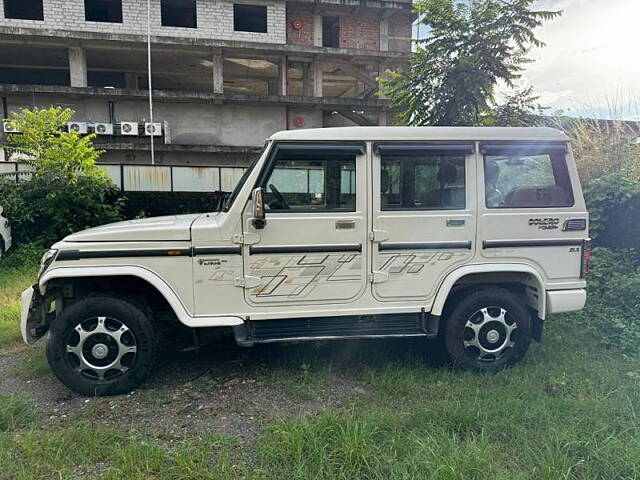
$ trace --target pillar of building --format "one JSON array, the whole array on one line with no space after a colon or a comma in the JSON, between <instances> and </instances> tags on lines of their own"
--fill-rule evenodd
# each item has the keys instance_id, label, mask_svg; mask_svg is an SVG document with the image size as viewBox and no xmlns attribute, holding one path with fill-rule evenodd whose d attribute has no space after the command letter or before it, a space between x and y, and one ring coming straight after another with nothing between
<instances>
[{"instance_id":1,"label":"pillar of building","mask_svg":"<svg viewBox=\"0 0 640 480\"><path fill-rule=\"evenodd\" d=\"M387 19L383 18L380 22L380 39L379 43L380 47L380 51L389 51L389 23Z\"/></svg>"},{"instance_id":2,"label":"pillar of building","mask_svg":"<svg viewBox=\"0 0 640 480\"><path fill-rule=\"evenodd\" d=\"M323 97L323 76L322 63L317 59L312 63L313 77L313 96L318 97Z\"/></svg>"},{"instance_id":3,"label":"pillar of building","mask_svg":"<svg viewBox=\"0 0 640 480\"><path fill-rule=\"evenodd\" d=\"M68 49L70 80L70 85L73 87L88 87L87 70L87 62L85 50L81 47L77 47L73 46Z\"/></svg>"},{"instance_id":4,"label":"pillar of building","mask_svg":"<svg viewBox=\"0 0 640 480\"><path fill-rule=\"evenodd\" d=\"M212 57L212 72L213 94L220 94L224 93L224 81L223 68L224 61L222 51L218 49L214 49Z\"/></svg>"},{"instance_id":5,"label":"pillar of building","mask_svg":"<svg viewBox=\"0 0 640 480\"><path fill-rule=\"evenodd\" d=\"M323 47L323 24L322 15L318 14L314 14L314 46L319 47Z\"/></svg>"},{"instance_id":6,"label":"pillar of building","mask_svg":"<svg viewBox=\"0 0 640 480\"><path fill-rule=\"evenodd\" d=\"M378 122L377 122L379 126L388 126L389 124L389 116L387 111L381 110L378 114Z\"/></svg>"},{"instance_id":7,"label":"pillar of building","mask_svg":"<svg viewBox=\"0 0 640 480\"><path fill-rule=\"evenodd\" d=\"M288 60L287 56L282 56L278 68L279 68L280 86L280 92L279 92L281 96L288 96Z\"/></svg>"},{"instance_id":8,"label":"pillar of building","mask_svg":"<svg viewBox=\"0 0 640 480\"><path fill-rule=\"evenodd\" d=\"M314 90L313 69L311 63L304 63L300 65L302 65L303 79L303 96L308 97L314 96Z\"/></svg>"},{"instance_id":9,"label":"pillar of building","mask_svg":"<svg viewBox=\"0 0 640 480\"><path fill-rule=\"evenodd\" d=\"M131 73L127 72L129 73L125 73L125 88L128 90L138 90L138 75L135 73Z\"/></svg>"},{"instance_id":10,"label":"pillar of building","mask_svg":"<svg viewBox=\"0 0 640 480\"><path fill-rule=\"evenodd\" d=\"M379 65L378 74L378 78L381 79L385 77L385 73L388 68L389 68L387 64L385 62L381 62ZM380 87L377 91L377 94L378 98L383 99L387 99L388 97L384 94L384 90Z\"/></svg>"}]
</instances>

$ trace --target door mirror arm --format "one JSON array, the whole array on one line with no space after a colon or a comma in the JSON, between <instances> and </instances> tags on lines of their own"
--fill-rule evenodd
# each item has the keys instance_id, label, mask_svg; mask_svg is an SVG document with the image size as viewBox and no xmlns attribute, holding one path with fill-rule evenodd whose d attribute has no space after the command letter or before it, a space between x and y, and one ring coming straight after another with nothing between
<instances>
[{"instance_id":1,"label":"door mirror arm","mask_svg":"<svg viewBox=\"0 0 640 480\"><path fill-rule=\"evenodd\" d=\"M252 193L253 215L251 222L254 228L260 230L265 228L266 224L265 212L264 197L264 189L259 187L254 189Z\"/></svg>"}]
</instances>

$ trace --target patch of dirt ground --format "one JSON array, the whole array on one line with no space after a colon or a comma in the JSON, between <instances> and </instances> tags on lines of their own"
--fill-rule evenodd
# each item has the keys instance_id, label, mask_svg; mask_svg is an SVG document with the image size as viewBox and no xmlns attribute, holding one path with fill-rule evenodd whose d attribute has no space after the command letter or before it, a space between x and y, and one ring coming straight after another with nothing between
<instances>
[{"instance_id":1,"label":"patch of dirt ground","mask_svg":"<svg viewBox=\"0 0 640 480\"><path fill-rule=\"evenodd\" d=\"M46 365L43 340L34 347L15 347L0 352L0 394L18 393L31 399L36 406L42 425L60 425L69 426L83 418L104 426L132 429L169 436L207 432L235 438L243 442L252 440L259 431L261 425L279 417L315 415L325 408L340 407L351 397L365 393L365 386L349 369L353 358L372 348L376 349L375 342L339 342L331 345L301 344L294 346L262 346L248 349L237 346L232 339L220 339L204 347L200 356L193 352L164 352L156 373L139 389L126 395L98 398L80 397L60 383ZM309 357L321 366L311 367L303 361ZM36 366L24 371L24 362L30 362Z\"/></svg>"}]
</instances>

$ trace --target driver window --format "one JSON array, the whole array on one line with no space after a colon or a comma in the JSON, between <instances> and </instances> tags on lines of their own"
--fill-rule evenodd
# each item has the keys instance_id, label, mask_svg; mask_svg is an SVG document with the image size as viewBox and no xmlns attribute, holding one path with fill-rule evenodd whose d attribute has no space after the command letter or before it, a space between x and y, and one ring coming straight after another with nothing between
<instances>
[{"instance_id":1,"label":"driver window","mask_svg":"<svg viewBox=\"0 0 640 480\"><path fill-rule=\"evenodd\" d=\"M270 211L288 210L309 211L337 210L344 211L355 211L355 202L356 162L354 155L349 156L339 155L335 156L319 151L317 158L310 158L309 153L305 152L304 158L296 159L294 155L288 154L286 159L278 159L274 168L264 186L265 192L265 208Z\"/></svg>"}]
</instances>

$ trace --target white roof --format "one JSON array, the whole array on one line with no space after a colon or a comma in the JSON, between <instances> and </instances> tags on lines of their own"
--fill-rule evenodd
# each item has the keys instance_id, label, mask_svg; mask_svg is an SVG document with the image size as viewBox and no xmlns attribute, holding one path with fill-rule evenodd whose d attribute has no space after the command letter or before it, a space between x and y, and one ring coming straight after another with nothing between
<instances>
[{"instance_id":1,"label":"white roof","mask_svg":"<svg viewBox=\"0 0 640 480\"><path fill-rule=\"evenodd\" d=\"M271 136L271 140L286 141L426 141L566 141L570 140L562 131L552 128L532 127L386 127L345 127L302 129L282 131L276 133Z\"/></svg>"}]
</instances>

